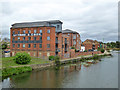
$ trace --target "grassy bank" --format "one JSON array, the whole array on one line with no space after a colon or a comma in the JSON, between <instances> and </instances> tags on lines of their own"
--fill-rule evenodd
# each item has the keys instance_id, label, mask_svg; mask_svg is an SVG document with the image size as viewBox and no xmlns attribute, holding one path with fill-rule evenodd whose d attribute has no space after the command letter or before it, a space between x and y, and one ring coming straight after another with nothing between
<instances>
[{"instance_id":1,"label":"grassy bank","mask_svg":"<svg viewBox=\"0 0 120 90\"><path fill-rule=\"evenodd\" d=\"M15 57L4 57L6 58L2 58L2 67L6 67L5 68L12 66L20 66L20 64L15 63L13 59ZM31 60L32 61L28 64L23 64L25 65L38 64L50 63L50 61L49 60L45 60L38 58L36 58L32 57Z\"/></svg>"},{"instance_id":2,"label":"grassy bank","mask_svg":"<svg viewBox=\"0 0 120 90\"><path fill-rule=\"evenodd\" d=\"M11 68L6 68L2 70L2 77L4 78L12 75L16 75L22 73L30 71L32 71L32 68L28 66L24 66L24 67Z\"/></svg>"}]
</instances>

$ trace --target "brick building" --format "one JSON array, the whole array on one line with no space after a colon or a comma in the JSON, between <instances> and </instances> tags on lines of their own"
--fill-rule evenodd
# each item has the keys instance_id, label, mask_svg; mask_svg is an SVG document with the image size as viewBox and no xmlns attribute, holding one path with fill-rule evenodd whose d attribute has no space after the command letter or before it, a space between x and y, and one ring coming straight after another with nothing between
<instances>
[{"instance_id":1,"label":"brick building","mask_svg":"<svg viewBox=\"0 0 120 90\"><path fill-rule=\"evenodd\" d=\"M54 55L52 56L58 55L62 58L69 58L71 55L71 46L73 46L77 47L75 48L80 50L81 42L79 33L76 32L71 30L62 30L62 22L58 20L53 20L49 21L33 22L17 23L13 24L10 31L11 36L10 34L11 42L10 40L11 47L10 47L12 55L13 56L18 52L26 52L32 56L46 58L49 56Z\"/></svg>"},{"instance_id":2,"label":"brick building","mask_svg":"<svg viewBox=\"0 0 120 90\"><path fill-rule=\"evenodd\" d=\"M99 46L100 48L100 45L98 41L96 40L92 40L88 39L86 40L82 43L85 47L86 50L97 50L98 48Z\"/></svg>"}]
</instances>

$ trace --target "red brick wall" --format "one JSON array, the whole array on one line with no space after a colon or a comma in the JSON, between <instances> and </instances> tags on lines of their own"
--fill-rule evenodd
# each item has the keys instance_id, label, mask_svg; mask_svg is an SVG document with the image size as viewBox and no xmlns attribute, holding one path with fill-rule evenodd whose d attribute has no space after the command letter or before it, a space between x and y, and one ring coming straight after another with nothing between
<instances>
[{"instance_id":1,"label":"red brick wall","mask_svg":"<svg viewBox=\"0 0 120 90\"><path fill-rule=\"evenodd\" d=\"M55 27L40 27L36 28L23 28L11 29L10 34L11 34L10 37L11 41L10 42L11 46L10 44L11 53L12 51L16 53L17 52L23 51L30 52L30 54L32 57L33 55L34 57L33 52L36 52L35 56L39 56L39 52L38 54L39 51L45 51L40 53L42 54L41 55L46 57L47 55L46 51L47 52L50 52L50 55L55 55ZM24 43L13 43L15 44L15 48L13 48L13 45L12 41L13 37L15 37L15 41L19 40L18 39L18 37L20 37L20 41L24 40L23 39L23 37L25 37L26 42L28 39L28 37L31 37L31 40L34 40L34 37L36 37L36 40L39 40L40 36L16 36L12 36L13 29L15 32L15 34L19 34L17 33L19 30L21 35L24 29L26 34L28 33L28 30L31 30L31 33L34 33L34 29L36 29L37 33L40 33L39 30L42 30L42 43L25 43L25 47L24 49L22 46ZM50 40L48 42L47 37L48 36L50 36ZM42 48L39 48L39 44L42 44ZM50 44L50 48L47 48L47 44ZM29 48L28 49L28 44L31 44L31 47ZM50 33L47 33L47 30L50 29ZM17 44L20 44L20 48L17 47ZM36 44L36 48L34 48L34 46L32 45ZM31 51L28 51L29 50Z\"/></svg>"},{"instance_id":2,"label":"red brick wall","mask_svg":"<svg viewBox=\"0 0 120 90\"><path fill-rule=\"evenodd\" d=\"M93 52L93 56L95 54L101 54L101 52L99 51L92 51L90 52L76 52L75 55L76 57L80 55L82 56L83 55L92 55Z\"/></svg>"},{"instance_id":3,"label":"red brick wall","mask_svg":"<svg viewBox=\"0 0 120 90\"><path fill-rule=\"evenodd\" d=\"M85 46L85 50L89 51L87 50L92 49L92 44L82 44Z\"/></svg>"}]
</instances>

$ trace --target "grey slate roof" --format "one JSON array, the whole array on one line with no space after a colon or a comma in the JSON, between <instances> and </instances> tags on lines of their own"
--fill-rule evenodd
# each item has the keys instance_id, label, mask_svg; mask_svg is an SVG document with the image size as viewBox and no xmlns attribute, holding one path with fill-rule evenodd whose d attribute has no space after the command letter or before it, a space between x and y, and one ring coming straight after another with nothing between
<instances>
[{"instance_id":1,"label":"grey slate roof","mask_svg":"<svg viewBox=\"0 0 120 90\"><path fill-rule=\"evenodd\" d=\"M61 31L63 32L61 33L78 33L78 32L70 30L71 29L66 29Z\"/></svg>"},{"instance_id":2,"label":"grey slate roof","mask_svg":"<svg viewBox=\"0 0 120 90\"><path fill-rule=\"evenodd\" d=\"M61 24L63 23L59 20L51 20L49 21L44 21L32 22L28 22L18 23L12 24L12 27L10 28L19 28L32 27L41 27L46 26L55 27L49 24L61 23Z\"/></svg>"}]
</instances>

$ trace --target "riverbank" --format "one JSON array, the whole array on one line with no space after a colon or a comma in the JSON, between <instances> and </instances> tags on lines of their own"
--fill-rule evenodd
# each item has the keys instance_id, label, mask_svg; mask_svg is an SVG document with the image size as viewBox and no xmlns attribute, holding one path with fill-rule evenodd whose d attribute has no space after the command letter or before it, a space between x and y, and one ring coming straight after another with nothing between
<instances>
[{"instance_id":1,"label":"riverbank","mask_svg":"<svg viewBox=\"0 0 120 90\"><path fill-rule=\"evenodd\" d=\"M35 64L21 65L13 66L7 65L10 67L3 67L3 68L2 72L6 74L2 74L3 77L5 77L18 74L20 73L24 73L25 72L34 70L38 69L41 70L46 69L50 67L55 66L55 62L54 61L50 61L46 63L44 62L43 64L39 64L40 62ZM79 56L75 58L72 58L60 60L60 65L71 64L71 63L82 62L87 62L85 61L93 59L104 56L108 56L111 55L111 54L107 52L108 53L98 54L95 56L90 55L84 56ZM31 68L30 70L26 70L26 68L24 71L24 67L25 69L26 67ZM13 70L12 71L12 72L9 71ZM17 70L14 70L15 69Z\"/></svg>"}]
</instances>

